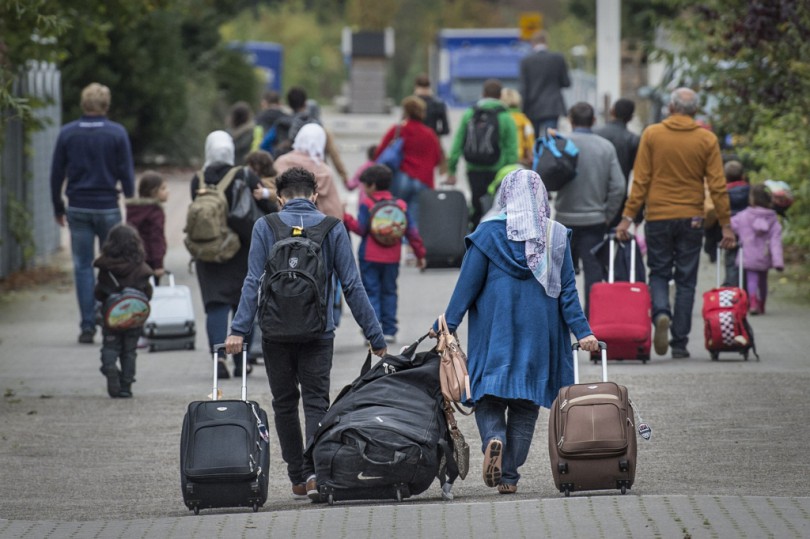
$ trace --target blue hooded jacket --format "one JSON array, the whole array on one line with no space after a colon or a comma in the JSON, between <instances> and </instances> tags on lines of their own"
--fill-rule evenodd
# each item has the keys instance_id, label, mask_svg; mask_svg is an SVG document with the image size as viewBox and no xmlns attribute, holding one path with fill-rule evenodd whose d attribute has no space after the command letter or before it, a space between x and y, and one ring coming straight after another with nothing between
<instances>
[{"instance_id":1,"label":"blue hooded jacket","mask_svg":"<svg viewBox=\"0 0 810 539\"><path fill-rule=\"evenodd\" d=\"M570 332L580 339L593 333L583 313L577 291L569 241L561 272L562 290L558 299L548 296L528 267L524 252L524 242L506 240L505 221L483 221L472 235L467 237L467 250L456 286L445 314L451 332L459 326L465 314L469 311L468 346L468 369L471 379L472 403L487 395L510 399L527 399L541 406L550 407L560 388L573 383L573 371Z\"/></svg>"}]
</instances>

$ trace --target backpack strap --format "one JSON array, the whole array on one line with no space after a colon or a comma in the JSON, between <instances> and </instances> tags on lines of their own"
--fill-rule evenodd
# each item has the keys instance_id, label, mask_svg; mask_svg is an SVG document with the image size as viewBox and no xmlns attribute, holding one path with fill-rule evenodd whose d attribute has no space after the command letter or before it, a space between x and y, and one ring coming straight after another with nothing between
<instances>
[{"instance_id":1,"label":"backpack strap","mask_svg":"<svg viewBox=\"0 0 810 539\"><path fill-rule=\"evenodd\" d=\"M242 167L237 166L231 168L226 174L216 185L217 191L224 193L228 189L235 178L237 173L241 170Z\"/></svg>"},{"instance_id":2,"label":"backpack strap","mask_svg":"<svg viewBox=\"0 0 810 539\"><path fill-rule=\"evenodd\" d=\"M317 224L304 229L304 236L320 246L323 242L329 233L337 224L342 223L339 219L330 216L326 216L323 220ZM264 217L268 225L273 232L276 241L292 237L292 233L293 227L285 224L277 213L272 213Z\"/></svg>"}]
</instances>

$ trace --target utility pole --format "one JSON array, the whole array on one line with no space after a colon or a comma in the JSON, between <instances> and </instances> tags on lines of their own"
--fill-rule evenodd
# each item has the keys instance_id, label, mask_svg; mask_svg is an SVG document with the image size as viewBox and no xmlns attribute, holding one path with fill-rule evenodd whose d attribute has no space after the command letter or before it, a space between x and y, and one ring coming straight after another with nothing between
<instances>
[{"instance_id":1,"label":"utility pole","mask_svg":"<svg viewBox=\"0 0 810 539\"><path fill-rule=\"evenodd\" d=\"M596 0L596 18L597 22L596 35L597 69L597 115L606 118L611 104L621 96L621 0Z\"/></svg>"}]
</instances>

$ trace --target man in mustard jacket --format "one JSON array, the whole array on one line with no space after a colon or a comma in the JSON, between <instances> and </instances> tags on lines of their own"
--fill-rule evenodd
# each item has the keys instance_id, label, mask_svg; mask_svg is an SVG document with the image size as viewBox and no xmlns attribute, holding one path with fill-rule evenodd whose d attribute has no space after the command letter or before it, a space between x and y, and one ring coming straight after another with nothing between
<instances>
[{"instance_id":1,"label":"man in mustard jacket","mask_svg":"<svg viewBox=\"0 0 810 539\"><path fill-rule=\"evenodd\" d=\"M616 232L620 240L629 239L628 230L642 204L646 204L646 232L654 330L654 347L657 354L664 355L671 345L673 358L689 358L687 345L690 331L698 268L703 236L704 182L715 206L718 220L722 228L722 248L733 248L736 241L730 226L730 205L725 183L722 159L717 138L713 133L697 124L694 119L699 103L698 95L689 88L679 88L672 92L669 106L670 116L662 122L648 127L642 134L634 169L633 185ZM674 278L676 286L674 309L669 306L669 281Z\"/></svg>"}]
</instances>

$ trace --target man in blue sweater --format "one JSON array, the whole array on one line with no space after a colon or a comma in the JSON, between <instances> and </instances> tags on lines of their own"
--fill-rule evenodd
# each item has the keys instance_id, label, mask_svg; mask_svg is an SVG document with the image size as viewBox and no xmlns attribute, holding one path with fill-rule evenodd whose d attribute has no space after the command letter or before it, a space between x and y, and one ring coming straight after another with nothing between
<instances>
[{"instance_id":1,"label":"man in blue sweater","mask_svg":"<svg viewBox=\"0 0 810 539\"><path fill-rule=\"evenodd\" d=\"M53 155L51 174L51 192L55 218L60 227L69 224L76 291L81 317L79 343L92 344L95 332L95 300L94 296L95 278L92 264L95 256L94 241L98 238L99 246L104 242L110 229L122 221L118 200L118 183L127 198L134 196L134 174L132 154L128 136L122 125L109 120L106 116L110 103L110 89L100 84L92 83L83 89L81 96L82 118L62 126ZM62 192L66 179L67 185L65 192L69 202L66 210Z\"/></svg>"},{"instance_id":2,"label":"man in blue sweater","mask_svg":"<svg viewBox=\"0 0 810 539\"><path fill-rule=\"evenodd\" d=\"M283 458L286 463L294 497L319 500L313 463L303 456L306 441L312 438L329 406L330 374L332 363L335 324L333 314L333 303L335 296L333 275L337 275L347 302L355 319L361 327L375 355L382 357L387 351L383 333L362 283L354 258L346 228L339 223L329 230L322 244L322 254L326 270L326 325L323 333L300 341L274 340L265 333L262 347L273 400L274 421ZM244 337L250 332L258 306L258 293L266 262L277 240L267 218L261 218L254 225L248 263L248 272L243 285L240 302L231 326L231 333L226 342L226 353L241 354ZM302 168L294 167L284 172L276 181L279 200L283 207L278 215L284 226L297 228L299 235L306 237L307 228L312 230L327 217L316 209L317 192L314 174ZM302 440L299 416L299 397L303 397L306 438ZM296 268L302 261L291 259L289 268ZM290 320L288 325L295 326L298 320Z\"/></svg>"}]
</instances>

